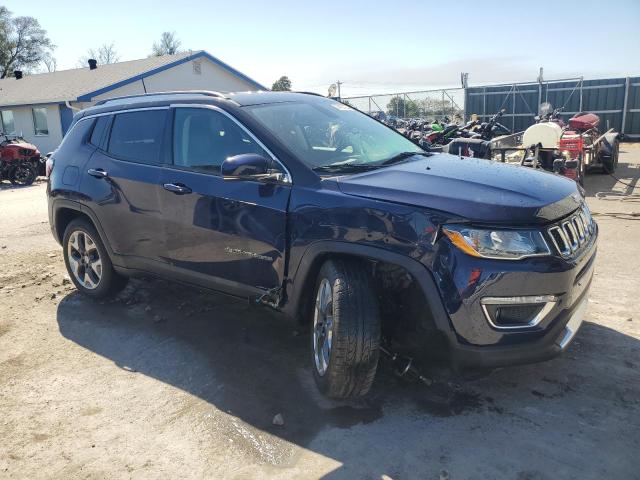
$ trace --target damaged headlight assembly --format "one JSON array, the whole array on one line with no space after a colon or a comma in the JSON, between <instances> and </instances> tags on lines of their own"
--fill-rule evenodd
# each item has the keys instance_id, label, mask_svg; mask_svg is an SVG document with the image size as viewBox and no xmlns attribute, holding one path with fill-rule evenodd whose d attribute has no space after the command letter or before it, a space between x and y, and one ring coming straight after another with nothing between
<instances>
[{"instance_id":1,"label":"damaged headlight assembly","mask_svg":"<svg viewBox=\"0 0 640 480\"><path fill-rule=\"evenodd\" d=\"M442 231L455 246L467 254L476 257L492 259L517 260L530 257L550 255L551 251L541 232L537 230L524 230L477 228L466 225L448 224L442 227Z\"/></svg>"}]
</instances>

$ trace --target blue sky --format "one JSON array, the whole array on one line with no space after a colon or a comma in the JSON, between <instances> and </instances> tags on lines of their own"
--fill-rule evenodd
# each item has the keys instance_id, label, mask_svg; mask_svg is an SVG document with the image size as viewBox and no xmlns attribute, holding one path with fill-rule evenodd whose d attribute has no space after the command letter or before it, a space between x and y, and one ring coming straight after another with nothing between
<instances>
[{"instance_id":1,"label":"blue sky","mask_svg":"<svg viewBox=\"0 0 640 480\"><path fill-rule=\"evenodd\" d=\"M3 3L16 15L36 16L57 47L55 53L59 69L73 68L88 48L114 42L122 60L141 58L149 55L152 44L164 30L175 31L185 49L204 49L267 86L281 75L289 75L295 89L326 93L327 86L339 79L344 82L342 96L410 90L459 85L460 71L470 72L469 84L535 80L539 67L543 66L548 79L581 76L591 78L640 74L640 0L578 1L547 0L513 1L396 2L336 1L311 2L299 1L220 1L174 0L170 2L138 0L83 1L17 0Z\"/></svg>"}]
</instances>

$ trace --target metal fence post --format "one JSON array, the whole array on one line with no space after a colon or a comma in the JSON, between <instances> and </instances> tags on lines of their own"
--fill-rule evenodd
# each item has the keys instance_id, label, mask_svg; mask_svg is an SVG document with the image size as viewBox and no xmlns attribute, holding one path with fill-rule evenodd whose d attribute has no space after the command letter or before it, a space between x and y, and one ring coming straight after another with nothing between
<instances>
[{"instance_id":1,"label":"metal fence post","mask_svg":"<svg viewBox=\"0 0 640 480\"><path fill-rule=\"evenodd\" d=\"M542 102L542 81L541 79L538 85L538 104L537 109L538 109L537 113L540 114L540 106Z\"/></svg>"},{"instance_id":2,"label":"metal fence post","mask_svg":"<svg viewBox=\"0 0 640 480\"><path fill-rule=\"evenodd\" d=\"M483 110L482 114L483 116L483 120L486 116L486 105L487 91L486 87L484 87L483 92Z\"/></svg>"},{"instance_id":3,"label":"metal fence post","mask_svg":"<svg viewBox=\"0 0 640 480\"><path fill-rule=\"evenodd\" d=\"M515 131L515 120L516 108L515 101L516 99L515 94L516 84L513 84L512 89L513 89L512 94L512 131Z\"/></svg>"},{"instance_id":4,"label":"metal fence post","mask_svg":"<svg viewBox=\"0 0 640 480\"><path fill-rule=\"evenodd\" d=\"M464 102L463 109L463 121L466 122L469 120L467 116L467 105L469 100L468 97L468 88L466 85L463 90L464 94L463 95ZM454 108L453 105L452 108Z\"/></svg>"},{"instance_id":5,"label":"metal fence post","mask_svg":"<svg viewBox=\"0 0 640 480\"><path fill-rule=\"evenodd\" d=\"M625 89L623 105L622 119L621 134L624 134L626 131L626 118L628 107L628 100L630 85L630 77L626 77L625 82Z\"/></svg>"},{"instance_id":6,"label":"metal fence post","mask_svg":"<svg viewBox=\"0 0 640 480\"><path fill-rule=\"evenodd\" d=\"M581 77L580 80L579 95L580 93L579 102L579 112L582 112L583 110L583 77Z\"/></svg>"}]
</instances>

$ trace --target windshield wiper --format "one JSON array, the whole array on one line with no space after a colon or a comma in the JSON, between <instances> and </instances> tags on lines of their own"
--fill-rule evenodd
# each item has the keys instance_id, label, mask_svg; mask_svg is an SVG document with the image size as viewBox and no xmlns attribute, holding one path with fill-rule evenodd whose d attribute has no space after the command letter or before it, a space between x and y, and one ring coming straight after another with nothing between
<instances>
[{"instance_id":1,"label":"windshield wiper","mask_svg":"<svg viewBox=\"0 0 640 480\"><path fill-rule=\"evenodd\" d=\"M336 164L331 164L317 167L313 168L313 171L320 172L330 172L328 173L340 172L344 173L365 171L375 169L380 167L380 165L369 164L365 163L334 163Z\"/></svg>"},{"instance_id":2,"label":"windshield wiper","mask_svg":"<svg viewBox=\"0 0 640 480\"><path fill-rule=\"evenodd\" d=\"M333 173L337 172L346 173L350 173L373 170L401 162L413 156L423 156L427 157L433 155L428 152L408 152L402 152L388 159L381 162L362 163L340 162L313 168L314 171L319 172L326 172Z\"/></svg>"},{"instance_id":3,"label":"windshield wiper","mask_svg":"<svg viewBox=\"0 0 640 480\"><path fill-rule=\"evenodd\" d=\"M434 154L427 152L414 152L408 151L406 152L402 152L396 155L392 156L393 157L376 164L383 166L399 163L411 157L416 155L428 157Z\"/></svg>"}]
</instances>

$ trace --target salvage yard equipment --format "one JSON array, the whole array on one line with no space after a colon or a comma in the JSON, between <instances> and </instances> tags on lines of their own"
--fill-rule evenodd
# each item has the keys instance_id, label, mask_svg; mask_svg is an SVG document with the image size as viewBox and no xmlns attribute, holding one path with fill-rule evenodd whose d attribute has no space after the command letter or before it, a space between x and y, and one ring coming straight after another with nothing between
<instances>
[{"instance_id":1,"label":"salvage yard equipment","mask_svg":"<svg viewBox=\"0 0 640 480\"><path fill-rule=\"evenodd\" d=\"M0 181L7 180L16 185L30 185L35 179L42 164L39 150L33 145L25 141L20 137L0 134Z\"/></svg>"},{"instance_id":2,"label":"salvage yard equipment","mask_svg":"<svg viewBox=\"0 0 640 480\"><path fill-rule=\"evenodd\" d=\"M540 109L541 114L536 117L537 123L522 132L494 139L491 148L493 158L504 162L519 163L524 166L543 169L572 179L582 185L584 181L584 175L593 168L598 168L604 173L614 173L617 166L619 150L620 134L611 129L601 134L598 129L600 118L593 113L581 112L570 118L567 127L561 119L561 109L552 109L551 104L543 104Z\"/></svg>"},{"instance_id":3,"label":"salvage yard equipment","mask_svg":"<svg viewBox=\"0 0 640 480\"><path fill-rule=\"evenodd\" d=\"M44 161L38 148L34 145L27 142L19 136L0 133L0 180L9 180L12 184L27 185L33 183L37 175L44 175Z\"/></svg>"}]
</instances>

